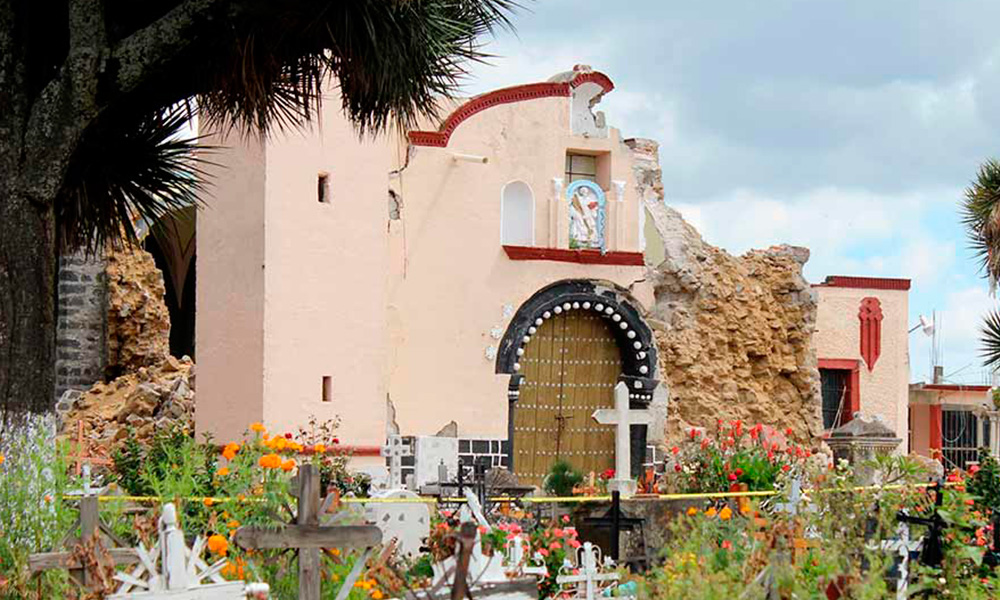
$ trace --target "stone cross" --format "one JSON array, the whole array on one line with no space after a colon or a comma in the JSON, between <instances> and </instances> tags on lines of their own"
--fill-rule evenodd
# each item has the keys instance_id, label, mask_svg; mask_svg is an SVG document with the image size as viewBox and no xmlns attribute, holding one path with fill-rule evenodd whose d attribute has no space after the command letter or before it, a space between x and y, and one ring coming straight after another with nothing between
<instances>
[{"instance_id":1,"label":"stone cross","mask_svg":"<svg viewBox=\"0 0 1000 600\"><path fill-rule=\"evenodd\" d=\"M387 444L381 448L380 455L389 459L389 487L392 489L398 489L403 487L402 474L402 457L410 455L410 453L403 442L402 436L395 434L390 434L387 439Z\"/></svg>"},{"instance_id":2,"label":"stone cross","mask_svg":"<svg viewBox=\"0 0 1000 600\"><path fill-rule=\"evenodd\" d=\"M625 382L619 382L614 389L615 405L613 409L597 409L592 416L594 420L601 424L616 426L615 435L616 440L615 467L615 477L609 483L609 489L613 491L620 491L622 495L627 497L635 493L635 483L630 476L631 468L631 448L630 425L652 424L653 416L649 410L643 409L631 410L629 404L629 394L628 387Z\"/></svg>"},{"instance_id":3,"label":"stone cross","mask_svg":"<svg viewBox=\"0 0 1000 600\"><path fill-rule=\"evenodd\" d=\"M787 503L777 502L773 505L775 510L782 511L794 516L799 513L799 507L803 499L801 480L798 476L791 481L791 486L789 492L789 499Z\"/></svg>"},{"instance_id":4,"label":"stone cross","mask_svg":"<svg viewBox=\"0 0 1000 600\"><path fill-rule=\"evenodd\" d=\"M595 547L589 542L584 542L583 546L578 550L578 574L572 575L557 575L557 584L576 584L576 594L573 598L589 600L595 600L601 596L599 588L602 582L617 581L620 577L617 572L601 573L599 567L599 549Z\"/></svg>"},{"instance_id":5,"label":"stone cross","mask_svg":"<svg viewBox=\"0 0 1000 600\"><path fill-rule=\"evenodd\" d=\"M373 547L381 543L383 534L377 527L364 525L342 526L322 526L319 522L320 499L319 490L319 474L313 464L300 465L297 477L298 489L298 510L295 523L277 527L263 527L243 526L236 531L235 543L245 549L294 549L298 551L299 587L298 599L303 600L320 600L320 549L327 548L358 547L364 549L364 555L358 559L361 563L365 562ZM344 580L338 600L345 598L353 585L352 579L361 573L359 569Z\"/></svg>"}]
</instances>

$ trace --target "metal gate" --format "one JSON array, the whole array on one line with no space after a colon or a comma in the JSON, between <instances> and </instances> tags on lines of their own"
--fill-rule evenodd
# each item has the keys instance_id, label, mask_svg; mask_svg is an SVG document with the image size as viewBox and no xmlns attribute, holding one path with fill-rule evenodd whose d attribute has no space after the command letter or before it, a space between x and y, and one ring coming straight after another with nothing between
<instances>
[{"instance_id":1,"label":"metal gate","mask_svg":"<svg viewBox=\"0 0 1000 600\"><path fill-rule=\"evenodd\" d=\"M972 411L964 410L942 410L942 452L945 469L957 468L966 469L969 462L978 460L978 456L979 420Z\"/></svg>"},{"instance_id":2,"label":"metal gate","mask_svg":"<svg viewBox=\"0 0 1000 600\"><path fill-rule=\"evenodd\" d=\"M618 346L603 319L586 311L568 311L546 320L532 337L520 361L525 379L520 385L520 397L514 408L514 436L513 440L514 470L522 484L539 485L553 464L561 458L584 473L594 471L598 473L614 466L614 431L611 427L599 425L590 417L595 409L613 407L613 389L622 369Z\"/></svg>"}]
</instances>

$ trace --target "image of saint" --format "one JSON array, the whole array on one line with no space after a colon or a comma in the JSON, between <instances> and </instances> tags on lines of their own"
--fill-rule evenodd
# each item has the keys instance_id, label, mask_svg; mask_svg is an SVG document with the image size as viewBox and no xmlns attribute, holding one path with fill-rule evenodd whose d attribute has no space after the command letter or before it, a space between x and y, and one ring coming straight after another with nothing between
<instances>
[{"instance_id":1,"label":"image of saint","mask_svg":"<svg viewBox=\"0 0 1000 600\"><path fill-rule=\"evenodd\" d=\"M600 209L600 202L593 190L585 186L580 186L575 191L570 201L569 213L570 227L570 248L600 248L602 244L601 236L598 226L598 216Z\"/></svg>"}]
</instances>

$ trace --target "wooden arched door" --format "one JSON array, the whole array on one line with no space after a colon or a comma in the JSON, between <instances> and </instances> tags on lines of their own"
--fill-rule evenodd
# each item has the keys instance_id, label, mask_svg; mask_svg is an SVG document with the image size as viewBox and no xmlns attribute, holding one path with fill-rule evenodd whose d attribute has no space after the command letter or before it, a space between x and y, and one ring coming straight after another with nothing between
<instances>
[{"instance_id":1,"label":"wooden arched door","mask_svg":"<svg viewBox=\"0 0 1000 600\"><path fill-rule=\"evenodd\" d=\"M572 310L553 316L540 325L519 360L524 380L521 384L519 398L514 407L513 451L515 472L522 484L539 485L553 464L561 458L586 474L592 470L598 473L614 466L614 428L597 424L591 417L595 409L613 407L613 389L622 370L619 348L604 319L592 311Z\"/></svg>"}]
</instances>

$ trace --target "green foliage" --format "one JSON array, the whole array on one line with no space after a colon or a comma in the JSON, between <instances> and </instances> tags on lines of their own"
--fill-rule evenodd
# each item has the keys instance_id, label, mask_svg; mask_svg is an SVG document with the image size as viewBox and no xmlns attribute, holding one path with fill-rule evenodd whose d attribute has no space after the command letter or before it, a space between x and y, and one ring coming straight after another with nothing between
<instances>
[{"instance_id":1,"label":"green foliage","mask_svg":"<svg viewBox=\"0 0 1000 600\"><path fill-rule=\"evenodd\" d=\"M81 482L68 474L68 449L64 443L55 444L50 422L32 416L4 426L2 443L6 453L0 466L0 598L11 600L25 598L45 599L66 597L71 589L66 571L50 570L30 580L26 561L31 553L51 551L66 534L77 515L75 507L61 500L65 493L80 486Z\"/></svg>"},{"instance_id":2,"label":"green foliage","mask_svg":"<svg viewBox=\"0 0 1000 600\"><path fill-rule=\"evenodd\" d=\"M714 436L692 429L681 445L673 448L666 472L660 483L661 490L688 493L728 491L733 484L745 484L750 491L774 489L776 482L786 473L801 472L812 451L796 444L788 438L789 432L784 436L760 424L746 430L740 420L727 425L719 420Z\"/></svg>"},{"instance_id":3,"label":"green foliage","mask_svg":"<svg viewBox=\"0 0 1000 600\"><path fill-rule=\"evenodd\" d=\"M554 463L551 468L543 483L544 490L551 495L559 497L571 496L573 492L573 488L578 485L583 481L583 474L575 469L566 461L561 460Z\"/></svg>"},{"instance_id":4,"label":"green foliage","mask_svg":"<svg viewBox=\"0 0 1000 600\"><path fill-rule=\"evenodd\" d=\"M975 179L965 191L965 197L961 206L961 215L971 247L979 261L983 273L990 281L991 288L995 286L1000 274L1000 221L997 217L1000 212L1000 162L994 159L989 159L980 166Z\"/></svg>"},{"instance_id":5,"label":"green foliage","mask_svg":"<svg viewBox=\"0 0 1000 600\"><path fill-rule=\"evenodd\" d=\"M968 482L969 493L974 497L977 505L984 511L1000 512L1000 464L987 448L979 448L979 463L978 468Z\"/></svg>"}]
</instances>

